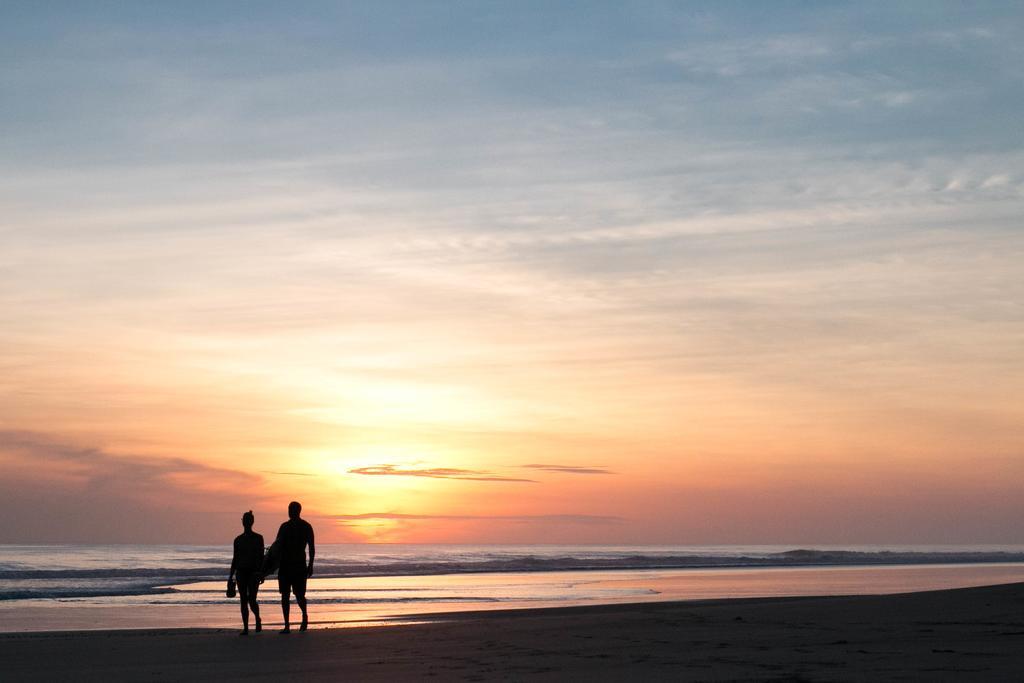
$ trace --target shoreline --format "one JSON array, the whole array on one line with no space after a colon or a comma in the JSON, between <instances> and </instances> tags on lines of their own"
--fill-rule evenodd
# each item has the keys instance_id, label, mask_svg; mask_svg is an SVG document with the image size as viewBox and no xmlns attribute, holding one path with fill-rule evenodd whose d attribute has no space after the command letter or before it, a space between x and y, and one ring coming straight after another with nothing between
<instances>
[{"instance_id":1,"label":"shoreline","mask_svg":"<svg viewBox=\"0 0 1024 683\"><path fill-rule=\"evenodd\" d=\"M69 679L84 680L209 680L298 677L308 680L406 680L430 677L439 680L547 679L586 678L596 680L884 680L942 679L973 680L1013 679L1024 666L1024 582L991 586L883 595L749 598L637 603L418 615L386 625L373 624L357 628L322 629L282 636L270 631L240 639L234 629L173 629L29 632L0 634L0 665L5 681Z\"/></svg>"},{"instance_id":2,"label":"shoreline","mask_svg":"<svg viewBox=\"0 0 1024 683\"><path fill-rule=\"evenodd\" d=\"M311 628L361 628L370 623L396 623L424 619L424 615L437 615L616 604L760 598L894 594L1024 582L1024 564L990 565L943 565L920 566L740 569L718 570L699 569L651 571L553 572L500 573L371 579L314 579L310 584ZM103 630L189 628L201 625L213 628L234 628L240 624L237 600L224 599L222 582L180 584L174 591L159 596L55 600L49 599L0 601L0 632L92 631ZM268 628L281 620L275 581L260 591L260 605Z\"/></svg>"}]
</instances>

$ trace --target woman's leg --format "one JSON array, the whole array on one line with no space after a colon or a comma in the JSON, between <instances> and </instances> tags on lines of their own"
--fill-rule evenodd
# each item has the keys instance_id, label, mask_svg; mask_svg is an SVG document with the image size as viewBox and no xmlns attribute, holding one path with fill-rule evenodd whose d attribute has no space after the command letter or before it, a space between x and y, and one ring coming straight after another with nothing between
<instances>
[{"instance_id":1,"label":"woman's leg","mask_svg":"<svg viewBox=\"0 0 1024 683\"><path fill-rule=\"evenodd\" d=\"M243 624L243 629L242 634L248 634L249 614L249 604L250 600L249 593L249 582L248 577L244 576L238 577L237 586L240 603L240 607Z\"/></svg>"},{"instance_id":2,"label":"woman's leg","mask_svg":"<svg viewBox=\"0 0 1024 683\"><path fill-rule=\"evenodd\" d=\"M258 589L259 587L258 578L254 577L251 582L249 593L249 606L255 618L255 630L259 633L262 629L261 619L258 604Z\"/></svg>"}]
</instances>

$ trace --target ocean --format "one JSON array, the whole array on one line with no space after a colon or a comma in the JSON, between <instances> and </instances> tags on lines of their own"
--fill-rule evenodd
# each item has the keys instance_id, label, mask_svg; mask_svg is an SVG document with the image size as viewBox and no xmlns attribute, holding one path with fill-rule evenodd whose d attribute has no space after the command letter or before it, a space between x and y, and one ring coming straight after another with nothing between
<instances>
[{"instance_id":1,"label":"ocean","mask_svg":"<svg viewBox=\"0 0 1024 683\"><path fill-rule=\"evenodd\" d=\"M314 577L309 586L310 615L315 626L357 625L442 612L682 599L901 592L1024 581L1024 546L837 547L745 546L593 546L339 545L318 545ZM230 561L230 548L223 546L66 545L0 545L0 631L199 626L231 627L238 621L237 601L225 598L224 587ZM269 577L259 594L268 625L280 618L275 578Z\"/></svg>"}]
</instances>

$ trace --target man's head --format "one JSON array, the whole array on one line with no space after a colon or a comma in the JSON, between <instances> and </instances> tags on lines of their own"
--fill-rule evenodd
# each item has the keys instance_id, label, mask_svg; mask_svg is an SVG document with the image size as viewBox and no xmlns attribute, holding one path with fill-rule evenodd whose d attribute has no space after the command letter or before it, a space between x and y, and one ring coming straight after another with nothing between
<instances>
[{"instance_id":1,"label":"man's head","mask_svg":"<svg viewBox=\"0 0 1024 683\"><path fill-rule=\"evenodd\" d=\"M254 516L251 510L244 513L241 520L243 526L246 530L250 530L254 523Z\"/></svg>"},{"instance_id":2,"label":"man's head","mask_svg":"<svg viewBox=\"0 0 1024 683\"><path fill-rule=\"evenodd\" d=\"M288 507L288 514L290 519L298 519L300 515L302 507L300 503L292 500Z\"/></svg>"}]
</instances>

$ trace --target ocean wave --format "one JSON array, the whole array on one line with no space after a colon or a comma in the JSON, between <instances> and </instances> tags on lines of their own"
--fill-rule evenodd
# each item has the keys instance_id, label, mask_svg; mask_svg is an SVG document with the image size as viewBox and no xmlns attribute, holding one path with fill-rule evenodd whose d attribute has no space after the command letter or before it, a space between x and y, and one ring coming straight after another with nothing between
<instances>
[{"instance_id":1,"label":"ocean wave","mask_svg":"<svg viewBox=\"0 0 1024 683\"><path fill-rule=\"evenodd\" d=\"M335 557L317 557L316 578L378 577L480 573L684 569L955 564L1024 562L1024 551L933 551L810 549L746 554L677 552L603 552L579 550L573 554L518 554L506 551L470 553L454 550L446 557L441 554L418 558L379 555L354 561ZM172 584L225 580L229 560L205 557L203 567L189 561L187 567L177 558L170 563L178 566L47 568L5 565L0 570L0 601L32 599L66 599L111 596L142 596L173 592ZM116 557L109 557L107 562L116 563Z\"/></svg>"},{"instance_id":2,"label":"ocean wave","mask_svg":"<svg viewBox=\"0 0 1024 683\"><path fill-rule=\"evenodd\" d=\"M0 590L0 601L43 599L65 599L103 597L126 597L173 593L176 592L172 587L150 587L127 589L119 589L115 587L109 587L86 589L37 588L6 590Z\"/></svg>"},{"instance_id":3,"label":"ocean wave","mask_svg":"<svg viewBox=\"0 0 1024 683\"><path fill-rule=\"evenodd\" d=\"M226 575L228 563L218 566L211 566L188 569L169 567L158 568L140 567L131 567L92 569L0 569L0 580L55 579L107 579L130 578L169 578L173 580L198 578L202 579L215 575Z\"/></svg>"},{"instance_id":4,"label":"ocean wave","mask_svg":"<svg viewBox=\"0 0 1024 683\"><path fill-rule=\"evenodd\" d=\"M697 568L822 566L838 565L945 564L1024 562L1024 553L999 551L987 552L928 552L795 549L766 555L653 555L635 554L599 557L525 555L467 560L436 559L412 561L398 559L357 562L317 559L317 577L324 578L442 574L633 569L674 569ZM90 569L0 569L0 580L63 579L164 579L176 582L225 578L228 562L219 565L187 568L175 567L129 567Z\"/></svg>"}]
</instances>

